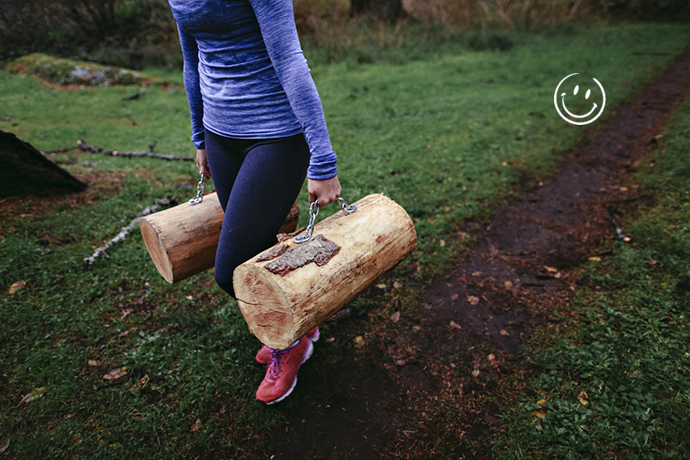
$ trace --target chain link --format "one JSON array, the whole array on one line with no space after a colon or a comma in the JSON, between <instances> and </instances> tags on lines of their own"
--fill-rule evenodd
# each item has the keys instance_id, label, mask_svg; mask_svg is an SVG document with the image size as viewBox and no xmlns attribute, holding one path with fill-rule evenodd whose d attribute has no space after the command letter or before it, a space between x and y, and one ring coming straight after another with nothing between
<instances>
[{"instance_id":1,"label":"chain link","mask_svg":"<svg viewBox=\"0 0 690 460\"><path fill-rule=\"evenodd\" d=\"M302 243L310 240L312 236L316 219L319 213L320 208L317 200L310 204L309 213L309 223L304 234L296 236L293 240L297 243ZM348 205L343 198L339 197L337 201L338 204L346 215L348 215L357 210L357 205Z\"/></svg>"},{"instance_id":2,"label":"chain link","mask_svg":"<svg viewBox=\"0 0 690 460\"><path fill-rule=\"evenodd\" d=\"M349 207L347 203L342 197L338 197L337 201L339 206L341 207L345 215L349 215L351 213L356 211L358 206L354 205L349 205Z\"/></svg>"},{"instance_id":3,"label":"chain link","mask_svg":"<svg viewBox=\"0 0 690 460\"><path fill-rule=\"evenodd\" d=\"M307 241L311 239L313 233L314 227L315 222L320 210L317 199L315 201L311 203L309 210L309 223L304 234L296 236L293 240L297 243L302 243ZM314 208L316 210L314 213Z\"/></svg>"},{"instance_id":4,"label":"chain link","mask_svg":"<svg viewBox=\"0 0 690 460\"><path fill-rule=\"evenodd\" d=\"M203 200L203 194L205 190L204 175L200 171L200 179L197 185L197 190L196 197L192 199L189 200L189 205L195 205L201 203Z\"/></svg>"}]
</instances>

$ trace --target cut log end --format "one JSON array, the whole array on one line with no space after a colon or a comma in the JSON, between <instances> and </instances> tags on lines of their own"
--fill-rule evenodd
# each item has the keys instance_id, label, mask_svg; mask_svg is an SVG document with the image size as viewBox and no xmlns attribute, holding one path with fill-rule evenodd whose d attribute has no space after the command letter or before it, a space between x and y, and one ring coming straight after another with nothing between
<instances>
[{"instance_id":1,"label":"cut log end","mask_svg":"<svg viewBox=\"0 0 690 460\"><path fill-rule=\"evenodd\" d=\"M155 227L155 224L146 219L141 219L139 223L142 236L145 244L157 269L166 282L172 284L174 280L172 265L164 248L159 239L159 234Z\"/></svg>"},{"instance_id":2,"label":"cut log end","mask_svg":"<svg viewBox=\"0 0 690 460\"><path fill-rule=\"evenodd\" d=\"M293 338L295 334L295 324L285 295L278 286L268 272L256 266L241 266L236 269L235 276L242 276L245 281L242 285L236 287L235 292L241 312L249 327L250 332L254 335L264 344L275 349L286 349L294 342Z\"/></svg>"}]
</instances>

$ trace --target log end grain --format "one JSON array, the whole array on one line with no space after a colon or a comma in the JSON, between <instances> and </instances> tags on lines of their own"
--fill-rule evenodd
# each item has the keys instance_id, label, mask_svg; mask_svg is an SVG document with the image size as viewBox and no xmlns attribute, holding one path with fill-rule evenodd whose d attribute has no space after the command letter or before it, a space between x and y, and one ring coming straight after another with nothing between
<instances>
[{"instance_id":1,"label":"log end grain","mask_svg":"<svg viewBox=\"0 0 690 460\"><path fill-rule=\"evenodd\" d=\"M289 303L284 294L267 271L255 266L241 265L235 270L235 275L243 278L243 284L235 286L235 294L237 298L239 307L251 333L257 337L263 344L275 349L284 349L288 347L294 342L295 326L293 318L289 308Z\"/></svg>"},{"instance_id":2,"label":"log end grain","mask_svg":"<svg viewBox=\"0 0 690 460\"><path fill-rule=\"evenodd\" d=\"M142 236L145 244L155 266L165 281L171 284L174 282L173 272L173 268L164 246L160 241L159 236L159 232L155 224L147 217L142 217L139 223Z\"/></svg>"}]
</instances>

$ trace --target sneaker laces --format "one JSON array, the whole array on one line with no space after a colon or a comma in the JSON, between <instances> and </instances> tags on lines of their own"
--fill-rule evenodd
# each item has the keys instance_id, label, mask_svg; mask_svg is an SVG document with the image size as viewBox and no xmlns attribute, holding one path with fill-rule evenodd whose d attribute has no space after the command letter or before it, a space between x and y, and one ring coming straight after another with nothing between
<instances>
[{"instance_id":1,"label":"sneaker laces","mask_svg":"<svg viewBox=\"0 0 690 460\"><path fill-rule=\"evenodd\" d=\"M281 360L287 350L277 350L271 349L269 357L267 374L273 379L277 379L279 375L282 371L281 364Z\"/></svg>"}]
</instances>

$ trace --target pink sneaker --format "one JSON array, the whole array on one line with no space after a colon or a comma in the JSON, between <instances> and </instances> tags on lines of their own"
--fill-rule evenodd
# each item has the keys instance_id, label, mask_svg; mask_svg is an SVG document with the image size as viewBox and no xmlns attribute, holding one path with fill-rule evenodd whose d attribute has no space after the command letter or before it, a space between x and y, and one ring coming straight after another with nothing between
<instances>
[{"instance_id":1,"label":"pink sneaker","mask_svg":"<svg viewBox=\"0 0 690 460\"><path fill-rule=\"evenodd\" d=\"M261 364L267 364L269 360L269 356L272 350L268 347L264 345L262 346L256 355L256 361ZM306 336L313 343L319 340L320 335L318 326L307 333Z\"/></svg>"},{"instance_id":2,"label":"pink sneaker","mask_svg":"<svg viewBox=\"0 0 690 460\"><path fill-rule=\"evenodd\" d=\"M296 385L297 381L297 373L301 365L312 355L314 347L310 339L305 336L294 346L286 350L271 350L268 364L266 374L256 393L256 399L264 402L269 405L283 400L292 392Z\"/></svg>"}]
</instances>

